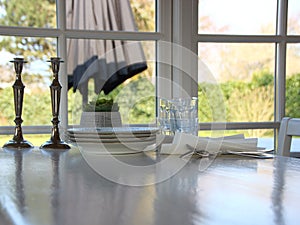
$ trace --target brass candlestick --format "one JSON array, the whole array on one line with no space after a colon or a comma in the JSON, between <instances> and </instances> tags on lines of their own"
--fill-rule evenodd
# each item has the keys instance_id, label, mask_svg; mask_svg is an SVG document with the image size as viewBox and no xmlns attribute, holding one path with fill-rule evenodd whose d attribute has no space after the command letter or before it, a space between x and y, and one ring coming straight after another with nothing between
<instances>
[{"instance_id":1,"label":"brass candlestick","mask_svg":"<svg viewBox=\"0 0 300 225\"><path fill-rule=\"evenodd\" d=\"M59 131L59 127L58 126L60 121L59 120L59 108L60 104L61 88L62 88L59 82L58 78L59 66L61 62L64 62L58 57L52 57L49 62L51 62L51 66L53 73L54 78L51 85L50 86L52 113L53 118L52 121L53 126L50 140L44 143L40 148L51 149L70 149L70 146L66 143L60 139Z\"/></svg>"},{"instance_id":2,"label":"brass candlestick","mask_svg":"<svg viewBox=\"0 0 300 225\"><path fill-rule=\"evenodd\" d=\"M16 117L14 121L16 125L14 134L13 139L4 144L3 148L14 148L21 149L32 148L33 146L31 143L23 139L22 129L21 125L23 121L21 117L22 113L23 102L24 90L25 86L23 84L21 75L23 67L23 64L27 62L22 58L14 58L14 60L10 61L10 62L14 63L14 67L16 74L16 79L14 85L13 83L14 101L15 113Z\"/></svg>"}]
</instances>

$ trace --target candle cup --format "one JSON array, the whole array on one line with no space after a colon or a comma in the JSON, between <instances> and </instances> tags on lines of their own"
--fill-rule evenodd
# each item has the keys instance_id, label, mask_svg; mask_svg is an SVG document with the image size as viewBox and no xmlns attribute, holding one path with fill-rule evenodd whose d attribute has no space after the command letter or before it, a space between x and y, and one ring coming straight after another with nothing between
<instances>
[{"instance_id":1,"label":"candle cup","mask_svg":"<svg viewBox=\"0 0 300 225\"><path fill-rule=\"evenodd\" d=\"M51 66L53 73L54 78L50 87L51 100L52 112L53 119L51 121L53 125L50 140L45 142L44 144L40 146L40 148L45 149L54 149L61 150L70 149L70 146L66 143L60 139L59 128L59 108L60 104L61 88L62 88L59 82L58 77L60 63L64 62L58 57L53 57L47 62L51 62Z\"/></svg>"},{"instance_id":2,"label":"candle cup","mask_svg":"<svg viewBox=\"0 0 300 225\"><path fill-rule=\"evenodd\" d=\"M10 62L14 63L14 67L16 74L16 79L13 85L14 101L15 112L15 116L16 116L14 121L16 125L14 134L13 139L4 144L3 148L24 149L32 148L34 146L29 142L25 140L24 141L21 125L23 121L21 117L22 113L23 103L24 89L25 87L22 81L22 77L21 75L23 67L23 64L27 62L22 58L14 58L14 60L10 61Z\"/></svg>"}]
</instances>

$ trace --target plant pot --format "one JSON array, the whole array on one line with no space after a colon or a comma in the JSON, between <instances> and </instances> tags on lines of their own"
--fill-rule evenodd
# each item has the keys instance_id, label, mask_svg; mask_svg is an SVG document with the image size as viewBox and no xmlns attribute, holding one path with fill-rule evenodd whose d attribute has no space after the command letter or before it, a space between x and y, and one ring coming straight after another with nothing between
<instances>
[{"instance_id":1,"label":"plant pot","mask_svg":"<svg viewBox=\"0 0 300 225\"><path fill-rule=\"evenodd\" d=\"M80 126L85 127L118 127L122 126L122 124L120 112L82 112L80 123Z\"/></svg>"}]
</instances>

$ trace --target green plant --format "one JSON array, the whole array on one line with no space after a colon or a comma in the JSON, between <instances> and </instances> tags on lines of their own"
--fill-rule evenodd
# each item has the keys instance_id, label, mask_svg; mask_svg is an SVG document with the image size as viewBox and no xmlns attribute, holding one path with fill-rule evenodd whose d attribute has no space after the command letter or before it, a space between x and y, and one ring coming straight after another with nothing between
<instances>
[{"instance_id":1,"label":"green plant","mask_svg":"<svg viewBox=\"0 0 300 225\"><path fill-rule=\"evenodd\" d=\"M111 98L106 98L97 96L94 100L91 101L83 107L83 111L88 112L115 112L119 111L119 108L118 103L114 103L113 99Z\"/></svg>"}]
</instances>

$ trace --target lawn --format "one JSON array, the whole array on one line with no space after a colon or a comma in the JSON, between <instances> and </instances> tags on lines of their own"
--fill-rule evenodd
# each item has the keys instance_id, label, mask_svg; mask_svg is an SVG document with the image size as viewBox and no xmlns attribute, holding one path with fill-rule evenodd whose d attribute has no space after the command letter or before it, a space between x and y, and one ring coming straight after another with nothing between
<instances>
[{"instance_id":1,"label":"lawn","mask_svg":"<svg viewBox=\"0 0 300 225\"><path fill-rule=\"evenodd\" d=\"M31 143L35 146L39 146L43 144L44 142L49 140L50 138L50 134L32 134L28 135L24 134L23 136L25 140L29 141ZM13 138L13 135L0 135L0 147L2 147L5 143Z\"/></svg>"}]
</instances>

